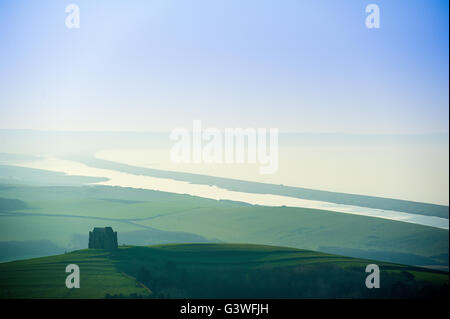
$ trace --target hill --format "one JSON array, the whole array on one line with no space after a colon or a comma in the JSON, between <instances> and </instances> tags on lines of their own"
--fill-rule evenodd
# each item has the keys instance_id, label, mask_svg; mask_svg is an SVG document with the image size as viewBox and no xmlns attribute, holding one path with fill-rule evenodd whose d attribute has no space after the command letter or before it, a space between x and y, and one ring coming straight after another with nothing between
<instances>
[{"instance_id":1,"label":"hill","mask_svg":"<svg viewBox=\"0 0 450 319\"><path fill-rule=\"evenodd\" d=\"M298 248L354 257L378 260L395 263L448 269L449 230L391 220L305 208L283 207L266 207L238 202L220 201L187 195L140 189L106 186L35 186L11 184L3 184L0 180L0 244L10 247L10 242L49 240L55 245L69 251L87 247L87 233L93 227L107 224L119 232L119 244L136 245L149 245L173 243L223 242L230 243L249 243ZM30 253L20 255L3 254L3 259L31 258Z\"/></svg>"},{"instance_id":2,"label":"hill","mask_svg":"<svg viewBox=\"0 0 450 319\"><path fill-rule=\"evenodd\" d=\"M442 297L448 296L448 273L421 268L340 256L305 250L270 246L235 244L175 244L155 246L123 246L114 251L87 249L59 255L0 264L0 298L381 298ZM381 287L377 289L366 289L365 284L365 266L374 262L380 266ZM66 289L65 284L65 267L69 264L77 264L80 268L81 277L79 289Z\"/></svg>"}]
</instances>

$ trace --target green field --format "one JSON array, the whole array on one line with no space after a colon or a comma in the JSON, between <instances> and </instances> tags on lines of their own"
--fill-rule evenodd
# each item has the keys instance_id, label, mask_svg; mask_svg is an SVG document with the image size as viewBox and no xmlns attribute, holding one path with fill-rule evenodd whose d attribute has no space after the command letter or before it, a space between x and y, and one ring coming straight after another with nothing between
<instances>
[{"instance_id":1,"label":"green field","mask_svg":"<svg viewBox=\"0 0 450 319\"><path fill-rule=\"evenodd\" d=\"M87 234L95 226L112 226L119 234L119 243L134 245L150 245L168 243L209 242L248 243L284 246L412 265L420 265L438 267L448 267L448 230L377 218L303 208L267 207L227 201L219 201L197 197L155 191L105 186L31 186L0 183L0 244L8 245L15 241L27 241L48 240L62 248L54 254L61 251L87 248ZM4 260L30 257L29 252L13 256L4 256ZM135 237L136 232L147 232L146 236Z\"/></svg>"},{"instance_id":2,"label":"green field","mask_svg":"<svg viewBox=\"0 0 450 319\"><path fill-rule=\"evenodd\" d=\"M326 254L312 251L270 246L231 244L176 244L153 246L123 246L114 251L87 249L59 255L0 264L0 298L283 298L397 298L420 297L442 297L448 294L448 274L426 269ZM367 289L365 285L365 266L371 263L379 264L381 273L380 277L381 289ZM80 289L65 288L65 267L69 264L77 264L80 268Z\"/></svg>"},{"instance_id":3,"label":"green field","mask_svg":"<svg viewBox=\"0 0 450 319\"><path fill-rule=\"evenodd\" d=\"M119 244L136 245L140 246L173 243L202 243L209 242L262 244L305 249L353 257L448 270L449 247L448 230L384 219L314 209L283 207L268 207L229 201L220 201L187 195L131 188L91 185L85 184L102 180L76 176L72 176L41 170L0 165L0 261L5 261L60 254L65 251L71 251L86 248L88 232L94 227L111 226L118 234Z\"/></svg>"},{"instance_id":4,"label":"green field","mask_svg":"<svg viewBox=\"0 0 450 319\"><path fill-rule=\"evenodd\" d=\"M1 289L0 298L103 298L107 293L114 294L122 293L125 294L137 293L142 294L148 294L148 290L140 285L132 278L118 271L109 253L98 251L80 251L74 253L26 260L0 264L1 273L0 280ZM65 285L65 279L68 274L65 271L66 265L74 263L80 267L81 271L82 280L80 289L67 289Z\"/></svg>"}]
</instances>

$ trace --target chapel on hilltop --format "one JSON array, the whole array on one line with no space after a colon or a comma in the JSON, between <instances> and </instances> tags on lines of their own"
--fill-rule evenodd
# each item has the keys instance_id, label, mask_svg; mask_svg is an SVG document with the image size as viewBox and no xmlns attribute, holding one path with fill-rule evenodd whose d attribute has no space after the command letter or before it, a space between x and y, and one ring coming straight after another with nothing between
<instances>
[{"instance_id":1,"label":"chapel on hilltop","mask_svg":"<svg viewBox=\"0 0 450 319\"><path fill-rule=\"evenodd\" d=\"M112 227L95 227L92 232L89 232L89 248L102 249L112 250L118 248L117 232L113 231Z\"/></svg>"}]
</instances>

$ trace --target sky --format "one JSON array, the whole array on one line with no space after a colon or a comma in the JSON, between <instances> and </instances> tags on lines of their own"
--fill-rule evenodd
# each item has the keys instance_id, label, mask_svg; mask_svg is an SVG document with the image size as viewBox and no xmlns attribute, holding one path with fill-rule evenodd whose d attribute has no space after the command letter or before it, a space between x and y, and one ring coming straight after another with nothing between
<instances>
[{"instance_id":1,"label":"sky","mask_svg":"<svg viewBox=\"0 0 450 319\"><path fill-rule=\"evenodd\" d=\"M386 134L448 133L449 99L449 27L449 1L383 1L213 0L172 1L56 0L29 1L0 1L0 129L144 131L167 131L180 126L190 126L194 118L214 127L276 127L285 132L332 132ZM368 29L365 25L365 8L370 2L380 6L380 29ZM72 2L80 7L80 29L67 29L65 8Z\"/></svg>"}]
</instances>

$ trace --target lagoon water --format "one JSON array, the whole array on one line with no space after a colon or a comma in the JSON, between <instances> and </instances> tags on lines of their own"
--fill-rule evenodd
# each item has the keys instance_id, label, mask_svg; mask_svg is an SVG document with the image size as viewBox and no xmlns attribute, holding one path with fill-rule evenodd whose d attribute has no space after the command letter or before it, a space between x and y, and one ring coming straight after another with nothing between
<instances>
[{"instance_id":1,"label":"lagoon water","mask_svg":"<svg viewBox=\"0 0 450 319\"><path fill-rule=\"evenodd\" d=\"M114 170L91 167L75 161L65 160L52 157L47 157L38 160L26 161L14 164L20 166L64 173L68 175L72 175L108 178L108 181L100 182L95 184L145 189L190 195L217 200L226 200L243 202L255 205L272 206L300 207L331 211L338 213L352 214L392 220L434 227L449 230L449 220L444 218L414 214L402 212L339 204L327 202L301 199L293 197L270 194L261 194L232 191L214 186L206 185L192 184L184 181L140 175L126 173Z\"/></svg>"}]
</instances>

